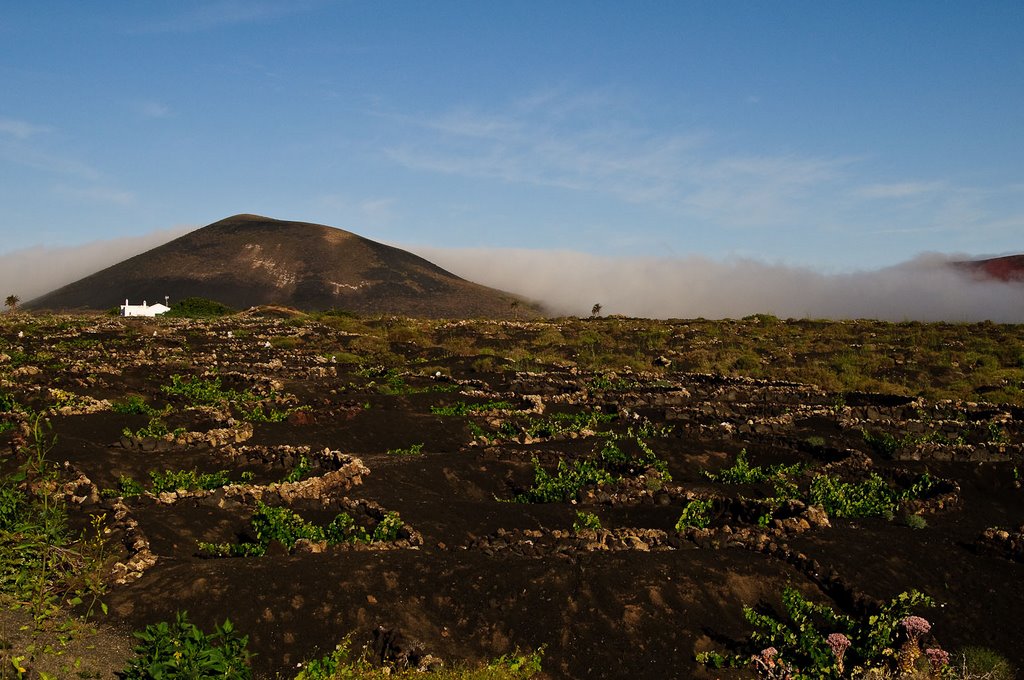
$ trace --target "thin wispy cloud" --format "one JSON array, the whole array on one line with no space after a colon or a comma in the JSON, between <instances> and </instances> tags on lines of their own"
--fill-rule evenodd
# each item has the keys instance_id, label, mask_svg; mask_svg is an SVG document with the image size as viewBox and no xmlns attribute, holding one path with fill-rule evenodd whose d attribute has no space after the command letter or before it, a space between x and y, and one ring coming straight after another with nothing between
<instances>
[{"instance_id":1,"label":"thin wispy cloud","mask_svg":"<svg viewBox=\"0 0 1024 680\"><path fill-rule=\"evenodd\" d=\"M522 119L500 114L491 116L464 110L418 123L431 133L414 143L393 146L386 150L391 159L407 167L456 175L611 194L629 202L647 202L653 200L669 200L688 162L686 152L698 143L696 136L650 136L631 130L607 126L571 131L557 121Z\"/></svg>"},{"instance_id":2,"label":"thin wispy cloud","mask_svg":"<svg viewBox=\"0 0 1024 680\"><path fill-rule=\"evenodd\" d=\"M679 203L688 214L734 227L754 227L775 226L806 221L819 206L822 196L834 194L834 184L854 161L847 158L824 159L790 155L786 156L733 157L699 163L682 192Z\"/></svg>"},{"instance_id":3,"label":"thin wispy cloud","mask_svg":"<svg viewBox=\"0 0 1024 680\"><path fill-rule=\"evenodd\" d=\"M461 106L432 115L396 116L405 137L385 148L387 158L404 167L425 172L591 193L673 214L684 224L704 224L720 229L794 228L816 233L876 234L936 231L964 236L982 229L994 230L999 222L1024 220L1024 199L1010 187L980 188L959 185L945 178L896 180L884 183L864 181L878 152L872 149L854 149L847 153L774 152L753 148L746 152L723 148L726 142L712 131L647 127L617 92L579 96L548 90L510 103L498 110Z\"/></svg>"},{"instance_id":4,"label":"thin wispy cloud","mask_svg":"<svg viewBox=\"0 0 1024 680\"><path fill-rule=\"evenodd\" d=\"M1024 234L1024 210L1019 213L1001 218L995 218L987 220L982 228L991 233L996 234L1002 232L1006 232L1015 235L1019 240L1020 234Z\"/></svg>"},{"instance_id":5,"label":"thin wispy cloud","mask_svg":"<svg viewBox=\"0 0 1024 680\"><path fill-rule=\"evenodd\" d=\"M53 190L57 195L75 200L124 206L128 206L136 203L136 196L131 192L102 186L90 187L74 187L63 185L56 185Z\"/></svg>"},{"instance_id":6,"label":"thin wispy cloud","mask_svg":"<svg viewBox=\"0 0 1024 680\"><path fill-rule=\"evenodd\" d=\"M568 104L549 92L496 113L463 108L431 117L409 118L409 125L430 132L385 150L391 159L405 167L432 172L605 194L630 203L646 204L701 218L721 220L727 227L772 224L795 217L797 201L811 191L827 188L856 158L803 156L791 153L783 155L727 154L716 152L714 136L704 131L657 133L604 114L615 108L603 98L569 98Z\"/></svg>"},{"instance_id":7,"label":"thin wispy cloud","mask_svg":"<svg viewBox=\"0 0 1024 680\"><path fill-rule=\"evenodd\" d=\"M947 239L957 239L965 243L985 243L991 240L1006 241L1007 234L1024 232L1024 196L1011 185L1000 185L985 187L960 186L948 181L912 181L903 183L891 183L864 185L851 190L848 200L861 215L862 233L889 234L923 234L940 235Z\"/></svg>"},{"instance_id":8,"label":"thin wispy cloud","mask_svg":"<svg viewBox=\"0 0 1024 680\"><path fill-rule=\"evenodd\" d=\"M220 0L213 2L204 2L198 5L165 18L136 26L133 32L142 33L190 33L207 31L242 24L262 23L305 12L322 4L322 2L293 0L295 1Z\"/></svg>"},{"instance_id":9,"label":"thin wispy cloud","mask_svg":"<svg viewBox=\"0 0 1024 680\"><path fill-rule=\"evenodd\" d=\"M936 226L932 226L930 227L914 227L900 228L876 229L866 230L865 233L870 234L877 234L882 235L889 234L893 235L900 234L925 234L937 231L941 228Z\"/></svg>"},{"instance_id":10,"label":"thin wispy cloud","mask_svg":"<svg viewBox=\"0 0 1024 680\"><path fill-rule=\"evenodd\" d=\"M942 182L903 182L899 183L877 183L858 188L855 193L863 198L874 199L895 199L934 194L936 192L943 190L947 186Z\"/></svg>"},{"instance_id":11,"label":"thin wispy cloud","mask_svg":"<svg viewBox=\"0 0 1024 680\"><path fill-rule=\"evenodd\" d=\"M333 216L332 223L336 223L342 228L364 230L370 228L379 228L389 226L395 219L395 199L389 197L356 199L350 196L339 194L326 194L318 197L314 202L318 211L324 211Z\"/></svg>"},{"instance_id":12,"label":"thin wispy cloud","mask_svg":"<svg viewBox=\"0 0 1024 680\"><path fill-rule=\"evenodd\" d=\"M4 118L0 118L0 134L11 136L17 139L24 140L41 133L49 132L51 128L47 126L35 124L21 120Z\"/></svg>"},{"instance_id":13,"label":"thin wispy cloud","mask_svg":"<svg viewBox=\"0 0 1024 680\"><path fill-rule=\"evenodd\" d=\"M89 164L74 158L41 150L23 143L6 143L0 138L0 159L18 165L56 175L69 176L92 181L98 180L102 177L100 172Z\"/></svg>"},{"instance_id":14,"label":"thin wispy cloud","mask_svg":"<svg viewBox=\"0 0 1024 680\"><path fill-rule=\"evenodd\" d=\"M140 115L147 118L152 118L156 119L165 118L171 115L171 111L168 106L158 101L152 100L136 101L132 104L132 108Z\"/></svg>"},{"instance_id":15,"label":"thin wispy cloud","mask_svg":"<svg viewBox=\"0 0 1024 680\"><path fill-rule=\"evenodd\" d=\"M0 119L0 162L5 162L53 176L59 182L50 189L54 194L64 198L125 206L135 202L135 196L129 192L111 187L109 178L91 164L61 152L48 149L54 144L47 144L44 138L35 139L38 135L52 131L49 127L12 119ZM89 186L77 186L68 182L84 183Z\"/></svg>"}]
</instances>

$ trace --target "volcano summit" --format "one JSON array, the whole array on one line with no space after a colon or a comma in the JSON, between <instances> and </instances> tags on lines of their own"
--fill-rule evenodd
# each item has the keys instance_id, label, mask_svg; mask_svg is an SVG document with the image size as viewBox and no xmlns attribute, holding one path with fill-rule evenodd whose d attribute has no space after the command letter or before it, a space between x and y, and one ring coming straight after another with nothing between
<instances>
[{"instance_id":1,"label":"volcano summit","mask_svg":"<svg viewBox=\"0 0 1024 680\"><path fill-rule=\"evenodd\" d=\"M210 298L236 308L273 304L309 311L336 308L355 312L442 318L536 316L539 311L513 295L467 281L413 254L334 227L244 214L221 220L34 299L25 306L36 309L108 309L126 299L161 301L168 295L172 301L194 296Z\"/></svg>"}]
</instances>

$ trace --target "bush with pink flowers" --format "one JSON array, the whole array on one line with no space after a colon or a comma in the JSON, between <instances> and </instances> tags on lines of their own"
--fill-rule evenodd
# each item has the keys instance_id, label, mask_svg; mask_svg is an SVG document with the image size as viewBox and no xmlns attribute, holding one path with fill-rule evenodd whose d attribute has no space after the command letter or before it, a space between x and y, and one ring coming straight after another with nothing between
<instances>
[{"instance_id":1,"label":"bush with pink flowers","mask_svg":"<svg viewBox=\"0 0 1024 680\"><path fill-rule=\"evenodd\" d=\"M915 590L903 593L875 611L861 617L853 617L837 611L825 604L811 602L794 588L787 588L781 597L786 615L782 617L750 607L744 608L744 616L754 629L748 642L752 652L732 654L706 652L698 655L698 661L716 667L748 667L754 669L760 678L784 678L788 680L827 680L864 677L870 672L872 677L941 678L953 677L949 664L949 655L930 639L931 625L925 618L910 613L915 609L935 605L931 598Z\"/></svg>"}]
</instances>

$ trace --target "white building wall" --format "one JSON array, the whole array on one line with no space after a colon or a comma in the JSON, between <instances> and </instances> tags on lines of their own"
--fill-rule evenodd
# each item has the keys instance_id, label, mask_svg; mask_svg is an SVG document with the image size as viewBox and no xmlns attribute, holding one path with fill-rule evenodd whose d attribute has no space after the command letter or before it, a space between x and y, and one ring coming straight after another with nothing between
<instances>
[{"instance_id":1,"label":"white building wall","mask_svg":"<svg viewBox=\"0 0 1024 680\"><path fill-rule=\"evenodd\" d=\"M160 303L149 306L145 301L140 305L131 305L126 298L124 305L121 305L121 315L125 317L151 317L168 312L170 308Z\"/></svg>"}]
</instances>

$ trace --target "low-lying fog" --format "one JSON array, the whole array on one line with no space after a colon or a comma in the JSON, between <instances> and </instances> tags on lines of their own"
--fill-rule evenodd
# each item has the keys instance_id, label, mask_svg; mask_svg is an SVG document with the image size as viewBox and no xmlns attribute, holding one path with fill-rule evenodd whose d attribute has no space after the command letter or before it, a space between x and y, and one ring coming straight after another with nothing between
<instances>
[{"instance_id":1,"label":"low-lying fog","mask_svg":"<svg viewBox=\"0 0 1024 680\"><path fill-rule=\"evenodd\" d=\"M156 231L140 236L90 242L82 245L66 247L51 247L37 246L0 255L0 301L10 295L15 295L25 302L134 256L195 230L195 226L182 226L174 228ZM118 306L124 301L111 300L110 307Z\"/></svg>"},{"instance_id":2,"label":"low-lying fog","mask_svg":"<svg viewBox=\"0 0 1024 680\"><path fill-rule=\"evenodd\" d=\"M982 282L948 265L949 261L968 256L923 255L899 265L876 270L827 275L808 269L741 259L718 261L696 256L673 258L603 257L579 252L502 249L454 249L415 247L412 251L467 279L524 296L558 315L589 315L593 304L601 304L601 313L656 318L735 318L757 313L769 313L784 318L873 318L889 320L1024 322L1024 283ZM37 247L0 255L0 299L12 294L26 301L186 233L194 227L179 227L138 237L99 241L76 247L51 248Z\"/></svg>"},{"instance_id":3,"label":"low-lying fog","mask_svg":"<svg viewBox=\"0 0 1024 680\"><path fill-rule=\"evenodd\" d=\"M770 313L782 318L871 318L888 320L1024 322L1024 284L981 281L947 263L968 258L927 254L908 262L878 270L829 275L802 268L770 264L744 259L717 261L697 256L677 258L602 257L578 252L511 250L463 250L418 248L417 253L464 278L540 301L555 314L587 315L595 303L602 305L602 313L655 318L737 318L756 313Z\"/></svg>"}]
</instances>

